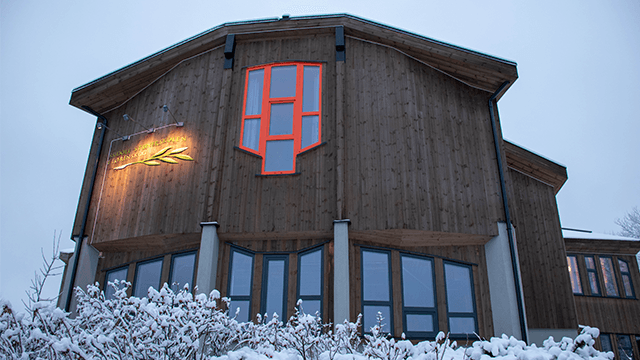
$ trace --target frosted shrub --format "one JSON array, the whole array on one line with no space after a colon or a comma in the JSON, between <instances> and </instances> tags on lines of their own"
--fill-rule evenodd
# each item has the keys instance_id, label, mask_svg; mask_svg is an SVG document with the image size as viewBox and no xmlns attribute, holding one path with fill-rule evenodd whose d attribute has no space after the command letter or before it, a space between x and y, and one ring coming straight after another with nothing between
<instances>
[{"instance_id":1,"label":"frosted shrub","mask_svg":"<svg viewBox=\"0 0 640 360\"><path fill-rule=\"evenodd\" d=\"M45 301L31 302L26 314L16 314L8 302L0 300L0 359L162 359L188 360L193 359L237 359L364 360L368 359L399 360L486 360L490 359L529 360L613 359L613 354L600 352L593 348L599 329L584 327L576 339L564 338L557 343L552 337L545 341L542 347L528 346L522 341L506 336L476 341L468 348L459 347L441 332L434 341L424 341L414 345L410 341L395 339L382 331L384 318L378 314L378 322L363 339L360 334L361 315L355 323L346 321L336 326L322 323L318 315L304 314L300 301L294 315L284 324L276 314L267 321L267 316L258 316L256 322L239 323L228 311L229 301L214 290L209 295L201 294L194 297L186 287L177 293L165 286L158 291L150 288L146 298L127 297L128 282L116 282L112 285L116 290L114 298L107 301L97 285L88 286L86 291L76 290L78 314L75 318Z\"/></svg>"}]
</instances>

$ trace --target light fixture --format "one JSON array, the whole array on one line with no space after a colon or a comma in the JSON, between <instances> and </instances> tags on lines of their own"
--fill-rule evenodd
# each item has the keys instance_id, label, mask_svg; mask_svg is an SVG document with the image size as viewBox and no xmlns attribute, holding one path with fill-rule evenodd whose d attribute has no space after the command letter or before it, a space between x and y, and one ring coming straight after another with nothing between
<instances>
[{"instance_id":1,"label":"light fixture","mask_svg":"<svg viewBox=\"0 0 640 360\"><path fill-rule=\"evenodd\" d=\"M113 130L103 123L102 122L98 122L97 124L97 128L98 130L102 130L103 127L114 132L115 133L120 137L121 137L123 141L129 140L130 138L130 136L124 136Z\"/></svg>"},{"instance_id":2,"label":"light fixture","mask_svg":"<svg viewBox=\"0 0 640 360\"><path fill-rule=\"evenodd\" d=\"M172 113L167 105L166 104L162 106L162 108L165 113L168 112L174 120L177 127L181 127L185 125L184 124L183 122L178 122L174 115Z\"/></svg>"},{"instance_id":3,"label":"light fixture","mask_svg":"<svg viewBox=\"0 0 640 360\"><path fill-rule=\"evenodd\" d=\"M142 127L148 131L148 133L152 133L156 130L152 128L148 128L144 126L138 122L136 121L131 117L128 114L124 114L123 117L125 121L129 121L130 120L132 121L138 125Z\"/></svg>"}]
</instances>

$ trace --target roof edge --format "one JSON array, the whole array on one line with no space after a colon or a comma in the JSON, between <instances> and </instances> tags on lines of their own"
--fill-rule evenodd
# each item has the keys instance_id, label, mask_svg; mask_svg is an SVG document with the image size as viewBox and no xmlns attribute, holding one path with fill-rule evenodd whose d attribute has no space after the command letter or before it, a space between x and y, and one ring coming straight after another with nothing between
<instances>
[{"instance_id":1,"label":"roof edge","mask_svg":"<svg viewBox=\"0 0 640 360\"><path fill-rule=\"evenodd\" d=\"M348 18L366 23L386 29L391 31L395 31L421 40L430 42L458 51L485 58L489 60L498 62L512 66L517 66L516 62L490 55L484 53L448 43L421 35L402 29L346 13L338 13L336 14L311 15L291 17L285 20L282 18L269 18L228 22L222 24L211 28L197 34L156 52L132 63L106 74L83 85L77 87L72 90L72 94L78 91L91 86L118 73L123 72L153 58L157 57L182 45L221 29L232 26L265 23L284 21L335 18Z\"/></svg>"}]
</instances>

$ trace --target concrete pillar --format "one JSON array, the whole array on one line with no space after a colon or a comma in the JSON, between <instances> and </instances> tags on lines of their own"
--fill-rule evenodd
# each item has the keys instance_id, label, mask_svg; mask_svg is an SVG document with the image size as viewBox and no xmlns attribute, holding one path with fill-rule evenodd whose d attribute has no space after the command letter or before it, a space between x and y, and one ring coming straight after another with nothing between
<instances>
[{"instance_id":1,"label":"concrete pillar","mask_svg":"<svg viewBox=\"0 0 640 360\"><path fill-rule=\"evenodd\" d=\"M346 319L350 321L350 307L349 298L350 294L349 275L349 247L348 226L351 220L345 219L343 220L334 220L334 315L333 320L334 324L341 324Z\"/></svg>"},{"instance_id":2,"label":"concrete pillar","mask_svg":"<svg viewBox=\"0 0 640 360\"><path fill-rule=\"evenodd\" d=\"M506 223L498 222L499 234L495 237L485 244L485 250L486 260L494 327L494 336L500 336L503 334L516 337L518 339L522 339L516 291L507 230ZM526 322L526 314L523 315Z\"/></svg>"},{"instance_id":3,"label":"concrete pillar","mask_svg":"<svg viewBox=\"0 0 640 360\"><path fill-rule=\"evenodd\" d=\"M86 291L87 285L94 284L96 280L95 277L97 271L99 256L99 251L87 243L87 239L86 237L82 240L78 237L74 237L75 241L84 241L81 248L76 275L73 288L79 287ZM69 260L68 264L65 268L65 272L63 288L58 300L58 305L60 308L64 308L67 297L69 287L69 283L71 279L71 273L73 269L72 265L76 258L76 254L73 254ZM76 313L77 302L73 293L69 310L72 314Z\"/></svg>"},{"instance_id":4,"label":"concrete pillar","mask_svg":"<svg viewBox=\"0 0 640 360\"><path fill-rule=\"evenodd\" d=\"M198 288L198 293L203 293L207 295L216 287L217 271L219 251L219 239L217 233L217 229L220 225L216 222L200 222L202 229L200 247L198 255L198 268L197 272L196 285Z\"/></svg>"}]
</instances>

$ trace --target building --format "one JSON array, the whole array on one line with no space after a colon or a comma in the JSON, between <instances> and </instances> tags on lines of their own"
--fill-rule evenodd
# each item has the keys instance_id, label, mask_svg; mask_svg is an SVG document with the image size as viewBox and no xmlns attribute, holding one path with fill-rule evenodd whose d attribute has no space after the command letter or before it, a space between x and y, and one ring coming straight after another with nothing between
<instances>
[{"instance_id":1,"label":"building","mask_svg":"<svg viewBox=\"0 0 640 360\"><path fill-rule=\"evenodd\" d=\"M603 234L595 234L589 231L569 229L563 229L566 247L567 258L579 323L597 327L601 330L599 341L601 349L613 351L618 359L637 359L640 354L640 301L637 296L640 277L636 255L640 249L640 240L619 236Z\"/></svg>"},{"instance_id":2,"label":"building","mask_svg":"<svg viewBox=\"0 0 640 360\"><path fill-rule=\"evenodd\" d=\"M565 167L502 139L497 102L517 78L517 64L349 15L328 15L225 23L73 90L70 104L98 118L73 230L78 259L71 257L64 281L61 305L73 308L69 287L116 279L131 280L133 295L145 295L149 285L195 283L203 293L218 288L240 310L239 319L248 320L258 313L290 315L299 297L306 312L319 311L324 321L339 322L364 314L364 328L371 326L379 310L386 317L386 329L396 337L428 338L443 330L460 339L508 334L537 343L549 336L577 335L578 319L555 196L567 179Z\"/></svg>"}]
</instances>

